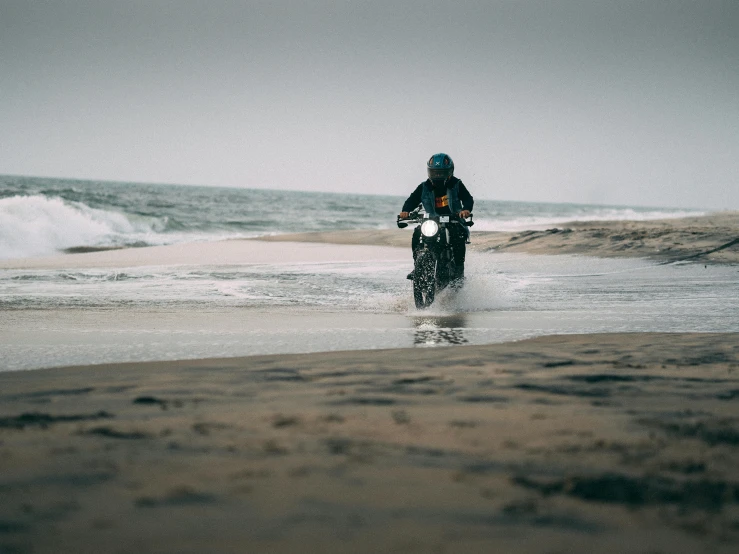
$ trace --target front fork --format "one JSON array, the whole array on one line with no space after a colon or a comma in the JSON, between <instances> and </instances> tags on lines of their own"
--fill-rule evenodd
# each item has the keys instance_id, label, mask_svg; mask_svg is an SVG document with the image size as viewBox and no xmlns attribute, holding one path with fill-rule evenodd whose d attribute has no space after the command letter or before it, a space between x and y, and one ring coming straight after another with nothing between
<instances>
[{"instance_id":1,"label":"front fork","mask_svg":"<svg viewBox=\"0 0 739 554\"><path fill-rule=\"evenodd\" d=\"M421 236L421 241L417 252L414 252L414 261L422 256L428 260L427 256L433 256L434 265L433 274L428 276L435 281L436 288L444 288L453 277L452 256L451 247L450 232L448 227L444 227L440 232L444 233L444 241L439 241L438 236L432 241L426 237ZM421 268L416 267L417 271Z\"/></svg>"}]
</instances>

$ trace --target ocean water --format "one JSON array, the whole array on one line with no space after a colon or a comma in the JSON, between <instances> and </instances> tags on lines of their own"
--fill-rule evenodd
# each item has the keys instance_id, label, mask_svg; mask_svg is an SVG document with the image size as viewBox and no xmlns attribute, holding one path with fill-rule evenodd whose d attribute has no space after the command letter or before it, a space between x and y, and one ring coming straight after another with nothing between
<instances>
[{"instance_id":1,"label":"ocean water","mask_svg":"<svg viewBox=\"0 0 739 554\"><path fill-rule=\"evenodd\" d=\"M76 248L136 247L309 231L395 228L395 216L401 209L405 196L390 196L320 193L230 188L120 183L5 176L0 176L0 259L48 255ZM700 214L699 210L662 209L618 206L505 202L475 199L475 230L514 230L551 227L568 221L598 220L651 219Z\"/></svg>"},{"instance_id":2,"label":"ocean water","mask_svg":"<svg viewBox=\"0 0 739 554\"><path fill-rule=\"evenodd\" d=\"M0 371L100 363L398 347L428 347L499 342L550 334L610 332L739 332L739 267L682 263L662 265L646 260L469 252L466 283L460 292L444 292L430 310L415 310L409 281L404 278L412 265L409 249L326 245L320 256L283 256L284 243L271 243L278 253L272 261L256 263L244 258L221 264L203 263L194 244L188 263L152 263L115 267L54 267L47 269L0 269ZM4 177L0 179L0 251L5 258L53 254L76 248L101 248L175 244L299 231L394 227L395 216L404 197L392 197L114 183ZM698 213L642 208L476 201L476 229L516 229L535 225L550 226L573 219L645 219ZM292 254L304 253L312 246L296 244ZM127 249L109 253L114 257L129 252L147 252Z\"/></svg>"}]
</instances>

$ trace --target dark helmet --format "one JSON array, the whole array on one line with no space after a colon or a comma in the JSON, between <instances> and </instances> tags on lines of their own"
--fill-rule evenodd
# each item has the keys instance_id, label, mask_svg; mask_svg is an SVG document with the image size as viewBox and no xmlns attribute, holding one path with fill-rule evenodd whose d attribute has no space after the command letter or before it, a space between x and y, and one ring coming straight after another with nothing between
<instances>
[{"instance_id":1,"label":"dark helmet","mask_svg":"<svg viewBox=\"0 0 739 554\"><path fill-rule=\"evenodd\" d=\"M427 170L429 179L433 181L445 181L454 174L454 164L451 158L446 153L436 153L427 161Z\"/></svg>"}]
</instances>

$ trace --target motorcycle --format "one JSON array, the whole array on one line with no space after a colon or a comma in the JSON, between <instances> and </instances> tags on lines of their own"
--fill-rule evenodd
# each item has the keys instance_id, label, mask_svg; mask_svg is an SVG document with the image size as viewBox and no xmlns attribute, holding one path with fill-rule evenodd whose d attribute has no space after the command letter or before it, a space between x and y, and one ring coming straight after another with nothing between
<instances>
[{"instance_id":1,"label":"motorcycle","mask_svg":"<svg viewBox=\"0 0 739 554\"><path fill-rule=\"evenodd\" d=\"M462 225L468 227L474 225L471 213L468 221L455 215L430 216L426 213L422 213L419 208L409 214L408 218L397 218L397 224L399 228L405 228L410 223L421 223L420 243L415 254L415 264L412 281L413 285L413 293L416 309L426 308L432 304L437 294L451 284L453 286L460 284L455 278L457 272L451 240L452 225Z\"/></svg>"}]
</instances>

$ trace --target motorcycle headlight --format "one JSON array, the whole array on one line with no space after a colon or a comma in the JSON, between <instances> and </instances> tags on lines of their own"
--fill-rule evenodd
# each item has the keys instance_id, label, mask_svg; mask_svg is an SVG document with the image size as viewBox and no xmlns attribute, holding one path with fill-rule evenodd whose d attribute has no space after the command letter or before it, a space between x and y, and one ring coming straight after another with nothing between
<instances>
[{"instance_id":1,"label":"motorcycle headlight","mask_svg":"<svg viewBox=\"0 0 739 554\"><path fill-rule=\"evenodd\" d=\"M421 226L421 232L424 236L428 237L432 237L436 235L439 229L439 226L436 221L432 220L425 220Z\"/></svg>"}]
</instances>

